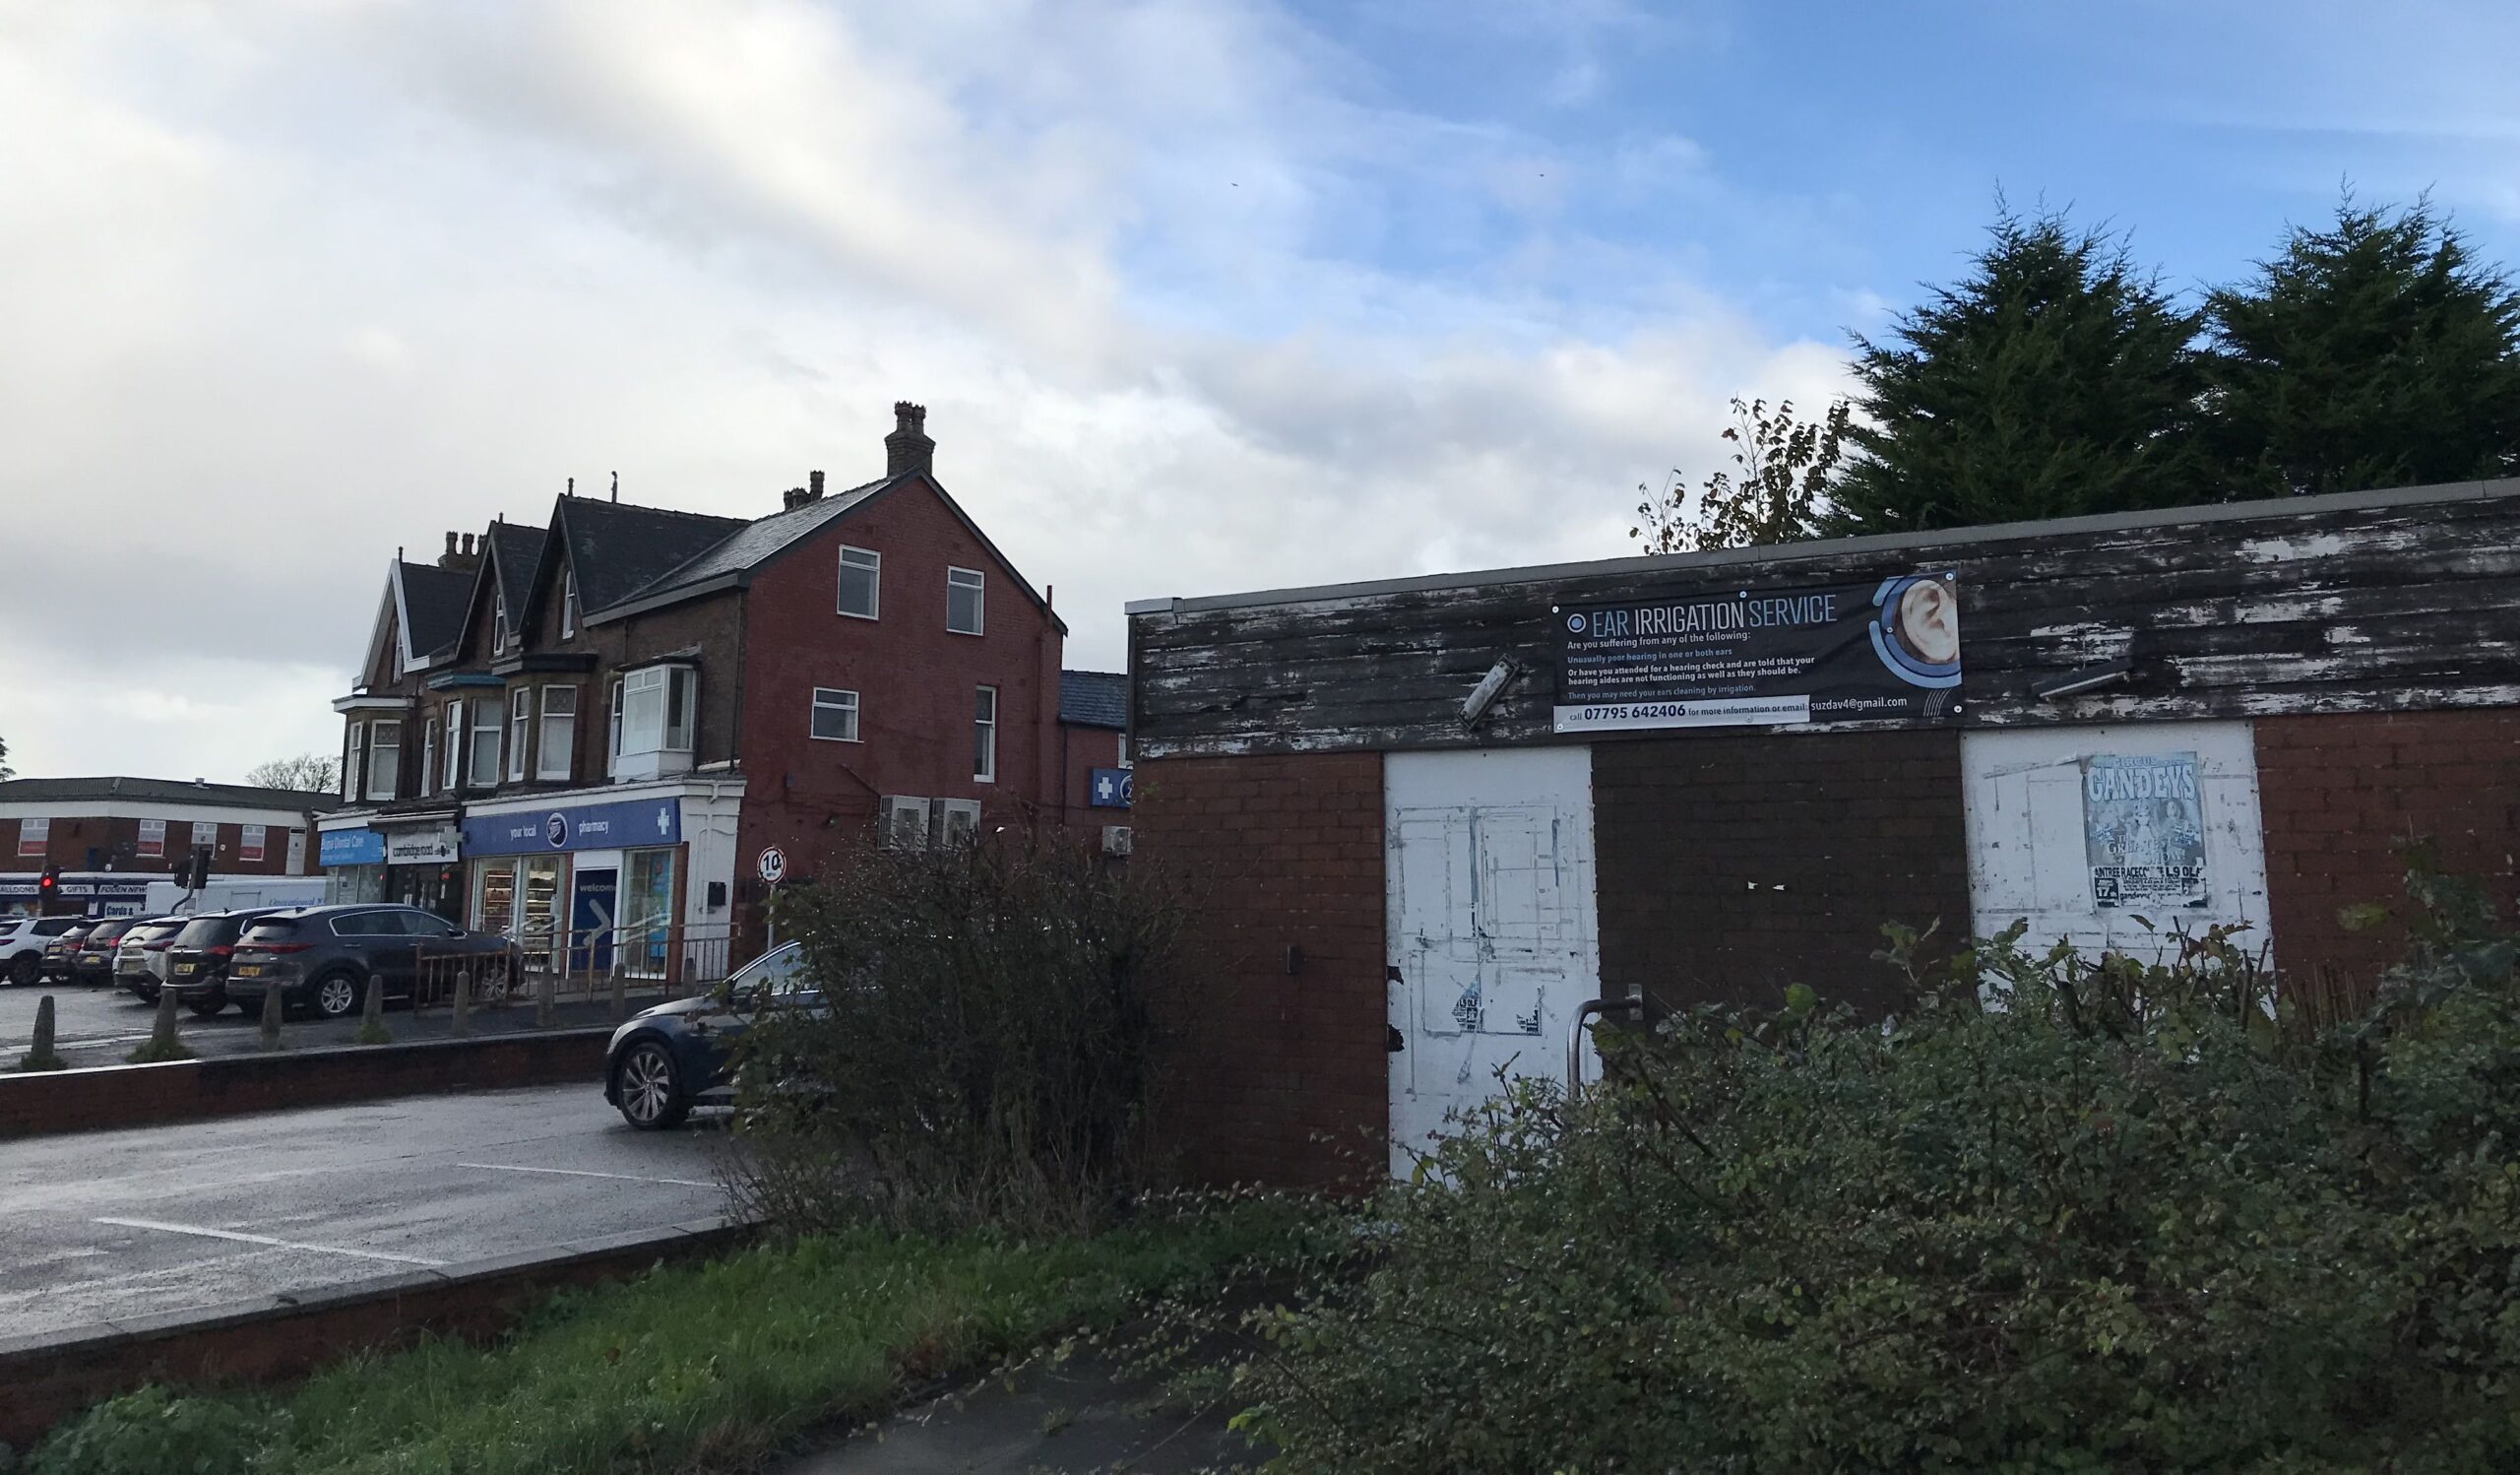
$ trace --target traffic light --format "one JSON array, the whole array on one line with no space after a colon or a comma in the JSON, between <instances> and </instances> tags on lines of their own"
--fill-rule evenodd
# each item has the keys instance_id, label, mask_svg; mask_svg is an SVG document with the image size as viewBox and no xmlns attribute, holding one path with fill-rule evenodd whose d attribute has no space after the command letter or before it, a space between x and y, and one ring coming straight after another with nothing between
<instances>
[{"instance_id":1,"label":"traffic light","mask_svg":"<svg viewBox=\"0 0 2520 1475\"><path fill-rule=\"evenodd\" d=\"M58 866L47 866L41 871L38 881L38 901L47 903L57 899L60 893L60 870Z\"/></svg>"},{"instance_id":2,"label":"traffic light","mask_svg":"<svg viewBox=\"0 0 2520 1475\"><path fill-rule=\"evenodd\" d=\"M188 856L178 861L173 880L177 886L188 891L197 891L207 885L211 872L213 849L205 844L192 847Z\"/></svg>"}]
</instances>

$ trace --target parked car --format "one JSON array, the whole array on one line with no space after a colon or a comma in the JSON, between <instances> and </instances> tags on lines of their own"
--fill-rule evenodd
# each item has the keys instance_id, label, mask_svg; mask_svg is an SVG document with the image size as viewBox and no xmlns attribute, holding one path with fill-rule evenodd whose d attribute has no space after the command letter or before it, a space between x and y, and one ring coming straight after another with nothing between
<instances>
[{"instance_id":1,"label":"parked car","mask_svg":"<svg viewBox=\"0 0 2520 1475\"><path fill-rule=\"evenodd\" d=\"M509 980L522 976L524 956L508 938L471 932L419 908L389 905L337 904L276 912L254 919L234 945L225 980L225 994L250 1012L259 1008L267 988L282 989L284 1008L308 1007L324 1018L341 1018L360 1008L370 979L381 979L387 999L409 999L413 992L422 945L433 958L469 955L482 959L479 985L485 994L505 989Z\"/></svg>"},{"instance_id":2,"label":"parked car","mask_svg":"<svg viewBox=\"0 0 2520 1475\"><path fill-rule=\"evenodd\" d=\"M166 950L168 984L191 1011L206 1018L220 1013L230 1002L226 983L236 944L253 922L283 910L279 908L250 908L196 916L188 920Z\"/></svg>"},{"instance_id":3,"label":"parked car","mask_svg":"<svg viewBox=\"0 0 2520 1475\"><path fill-rule=\"evenodd\" d=\"M819 993L808 988L799 946L791 942L770 951L733 974L709 994L669 1001L642 1011L617 1029L608 1046L605 1097L634 1128L653 1131L678 1125L695 1104L731 1098L730 1052L767 998L774 1006L810 1007L820 1002Z\"/></svg>"},{"instance_id":4,"label":"parked car","mask_svg":"<svg viewBox=\"0 0 2520 1475\"><path fill-rule=\"evenodd\" d=\"M137 923L125 930L114 946L113 982L145 1002L156 1003L166 979L167 948L190 919L181 917L164 917Z\"/></svg>"},{"instance_id":5,"label":"parked car","mask_svg":"<svg viewBox=\"0 0 2520 1475\"><path fill-rule=\"evenodd\" d=\"M116 950L122 937L130 929L160 919L153 918L111 918L101 921L84 935L75 953L71 954L67 976L72 982L84 984L109 984L113 982Z\"/></svg>"},{"instance_id":6,"label":"parked car","mask_svg":"<svg viewBox=\"0 0 2520 1475\"><path fill-rule=\"evenodd\" d=\"M0 920L0 976L15 985L28 986L39 983L44 975L46 947L74 929L86 926L85 919L67 916L51 917L17 917Z\"/></svg>"},{"instance_id":7,"label":"parked car","mask_svg":"<svg viewBox=\"0 0 2520 1475\"><path fill-rule=\"evenodd\" d=\"M74 962L87 937L100 922L97 918L75 919L71 927L45 944L40 972L44 980L71 978Z\"/></svg>"}]
</instances>

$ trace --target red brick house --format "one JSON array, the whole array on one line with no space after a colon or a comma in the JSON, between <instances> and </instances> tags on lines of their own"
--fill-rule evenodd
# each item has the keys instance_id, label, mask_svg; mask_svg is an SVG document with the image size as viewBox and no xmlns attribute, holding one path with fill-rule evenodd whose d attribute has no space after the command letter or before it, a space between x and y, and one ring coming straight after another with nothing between
<instances>
[{"instance_id":1,"label":"red brick house","mask_svg":"<svg viewBox=\"0 0 2520 1475\"><path fill-rule=\"evenodd\" d=\"M40 876L57 869L61 888L48 907L54 912L139 911L151 880L166 880L198 845L211 848L214 882L312 874L314 811L330 802L323 795L237 785L131 777L25 778L0 782L0 841L9 847L0 871L0 912L36 911Z\"/></svg>"},{"instance_id":2,"label":"red brick house","mask_svg":"<svg viewBox=\"0 0 2520 1475\"><path fill-rule=\"evenodd\" d=\"M457 539L435 568L396 560L360 685L335 705L346 717L345 809L324 816L324 857L341 895L414 900L480 929L523 933L560 960L566 932L632 929L649 952L690 956L693 937L742 956L757 937L768 880L809 878L873 832L903 844L945 844L986 828L1068 824L1087 812L1084 782L1066 782L1080 757L1120 759L1116 727L1061 723L1063 622L937 479L919 406L898 405L882 477L830 492L820 472L750 521L564 494L543 527L494 523L468 557Z\"/></svg>"}]
</instances>

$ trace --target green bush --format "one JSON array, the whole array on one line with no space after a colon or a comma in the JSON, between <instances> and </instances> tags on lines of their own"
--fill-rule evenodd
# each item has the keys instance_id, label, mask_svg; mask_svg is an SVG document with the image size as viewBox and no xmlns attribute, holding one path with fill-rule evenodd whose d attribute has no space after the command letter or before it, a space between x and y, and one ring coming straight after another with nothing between
<instances>
[{"instance_id":1,"label":"green bush","mask_svg":"<svg viewBox=\"0 0 2520 1475\"><path fill-rule=\"evenodd\" d=\"M2369 1018L2311 1037L2292 1024L2254 961L2227 931L2181 940L2168 965L2022 953L2017 929L1923 979L1912 1017L1862 1023L1796 991L1777 1012L1700 1009L1606 1046L1610 1080L1569 1105L1544 1086L1513 1089L1360 1214L1352 1248L1320 1266L1308 1297L1256 1318L1269 1346L1239 1371L1246 1426L1281 1443L1287 1472L1648 1470L1761 1471L2511 1470L2520 1467L2520 1016L2510 943L2470 892L2422 876L2415 950Z\"/></svg>"},{"instance_id":2,"label":"green bush","mask_svg":"<svg viewBox=\"0 0 2520 1475\"><path fill-rule=\"evenodd\" d=\"M849 858L825 883L782 896L780 933L799 941L821 1009L759 1008L738 1061L738 1198L749 1212L794 1231L827 1231L870 1219L901 1230L933 1231L985 1225L1060 1234L1093 1231L1144 1181L1155 994L1169 984L1180 910L1159 886L1112 870L1071 837L998 838L940 850L868 849Z\"/></svg>"},{"instance_id":3,"label":"green bush","mask_svg":"<svg viewBox=\"0 0 2520 1475\"><path fill-rule=\"evenodd\" d=\"M269 1411L244 1402L178 1397L164 1388L152 1385L99 1404L40 1443L29 1463L30 1475L236 1475L256 1469L272 1422Z\"/></svg>"}]
</instances>

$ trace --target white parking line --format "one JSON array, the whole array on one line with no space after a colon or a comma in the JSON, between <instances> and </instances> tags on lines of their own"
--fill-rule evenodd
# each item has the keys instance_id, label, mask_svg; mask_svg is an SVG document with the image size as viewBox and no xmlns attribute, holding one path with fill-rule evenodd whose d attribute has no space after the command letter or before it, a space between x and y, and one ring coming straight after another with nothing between
<instances>
[{"instance_id":1,"label":"white parking line","mask_svg":"<svg viewBox=\"0 0 2520 1475\"><path fill-rule=\"evenodd\" d=\"M477 1163L457 1163L458 1168L568 1176L713 1188L723 1186L717 1183L656 1177L554 1168Z\"/></svg>"},{"instance_id":2,"label":"white parking line","mask_svg":"<svg viewBox=\"0 0 2520 1475\"><path fill-rule=\"evenodd\" d=\"M302 1243L247 1233L129 1218L100 1217L92 1221L101 1224L204 1237L276 1248L343 1255L433 1267L447 1264L445 1260L394 1253Z\"/></svg>"}]
</instances>

